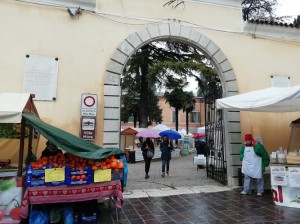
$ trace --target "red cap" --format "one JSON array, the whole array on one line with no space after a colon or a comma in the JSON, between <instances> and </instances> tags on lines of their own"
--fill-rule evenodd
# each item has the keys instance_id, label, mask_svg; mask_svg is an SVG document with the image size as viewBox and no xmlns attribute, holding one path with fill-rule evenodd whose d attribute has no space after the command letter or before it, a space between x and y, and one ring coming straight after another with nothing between
<instances>
[{"instance_id":1,"label":"red cap","mask_svg":"<svg viewBox=\"0 0 300 224\"><path fill-rule=\"evenodd\" d=\"M245 139L243 140L248 141L253 141L253 138L251 134L245 134Z\"/></svg>"}]
</instances>

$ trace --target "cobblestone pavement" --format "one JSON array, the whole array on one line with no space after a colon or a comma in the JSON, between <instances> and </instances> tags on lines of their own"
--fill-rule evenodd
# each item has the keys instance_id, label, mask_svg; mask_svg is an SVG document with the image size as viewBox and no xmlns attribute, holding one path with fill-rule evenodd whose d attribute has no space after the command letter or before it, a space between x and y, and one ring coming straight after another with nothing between
<instances>
[{"instance_id":1,"label":"cobblestone pavement","mask_svg":"<svg viewBox=\"0 0 300 224\"><path fill-rule=\"evenodd\" d=\"M300 223L300 216L299 209L277 206L272 202L272 195L270 191L260 197L255 194L249 195L240 195L241 189L237 188L233 189L227 187L207 178L205 169L199 170L193 164L193 154L185 157L171 159L171 177L161 178L161 160L153 161L151 164L150 179L144 179L144 162L129 164L129 172L128 183L124 193L124 203L116 218L115 207L108 202L101 205L100 214L100 223L148 224L187 224L210 223L244 223L249 224L268 223Z\"/></svg>"},{"instance_id":2,"label":"cobblestone pavement","mask_svg":"<svg viewBox=\"0 0 300 224\"><path fill-rule=\"evenodd\" d=\"M181 187L188 187L199 186L212 185L223 186L213 180L206 177L206 169L198 169L197 171L197 166L193 164L193 158L195 155L194 153L187 156L176 158L172 158L170 162L170 176L163 178L161 176L161 159L152 160L149 174L150 178L145 180L144 162L139 162L132 164L128 164L129 171L127 185L125 189L125 194L133 190L148 189L158 189L168 187L174 188Z\"/></svg>"}]
</instances>

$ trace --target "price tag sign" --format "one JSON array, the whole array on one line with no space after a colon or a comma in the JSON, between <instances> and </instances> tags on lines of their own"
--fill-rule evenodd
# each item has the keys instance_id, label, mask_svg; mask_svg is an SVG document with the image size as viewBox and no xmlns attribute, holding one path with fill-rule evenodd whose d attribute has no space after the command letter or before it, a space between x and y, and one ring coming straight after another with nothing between
<instances>
[{"instance_id":1,"label":"price tag sign","mask_svg":"<svg viewBox=\"0 0 300 224\"><path fill-rule=\"evenodd\" d=\"M277 153L276 152L272 152L271 157L276 159L277 157Z\"/></svg>"},{"instance_id":2,"label":"price tag sign","mask_svg":"<svg viewBox=\"0 0 300 224\"><path fill-rule=\"evenodd\" d=\"M51 169L45 169L45 182L51 182L60 181L64 181L65 179L65 168L55 168Z\"/></svg>"},{"instance_id":3,"label":"price tag sign","mask_svg":"<svg viewBox=\"0 0 300 224\"><path fill-rule=\"evenodd\" d=\"M94 173L94 182L106 182L111 181L111 169L105 169L103 170L95 170Z\"/></svg>"}]
</instances>

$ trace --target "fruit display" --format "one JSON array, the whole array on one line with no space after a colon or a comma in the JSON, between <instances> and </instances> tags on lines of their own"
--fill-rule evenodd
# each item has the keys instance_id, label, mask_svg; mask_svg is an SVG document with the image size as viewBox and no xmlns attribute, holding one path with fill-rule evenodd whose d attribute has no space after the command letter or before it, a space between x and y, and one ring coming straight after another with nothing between
<instances>
[{"instance_id":1,"label":"fruit display","mask_svg":"<svg viewBox=\"0 0 300 224\"><path fill-rule=\"evenodd\" d=\"M48 185L52 186L62 184L72 185L81 184L88 184L92 182L93 178L93 171L103 169L112 169L112 180L117 179L123 179L123 171L124 165L122 161L113 155L108 157L109 158L95 160L82 158L72 154L68 153L59 153L54 156L45 157L39 158L36 162L32 162L27 166L26 181L26 185L30 187L35 186ZM65 182L49 183L45 183L45 169L50 169L53 168L65 168Z\"/></svg>"}]
</instances>

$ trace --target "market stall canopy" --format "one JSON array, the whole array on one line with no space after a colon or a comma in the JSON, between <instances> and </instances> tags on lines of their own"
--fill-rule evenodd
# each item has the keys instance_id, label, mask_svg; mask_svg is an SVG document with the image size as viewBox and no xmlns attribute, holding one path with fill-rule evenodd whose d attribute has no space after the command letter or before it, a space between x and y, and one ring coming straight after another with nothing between
<instances>
[{"instance_id":1,"label":"market stall canopy","mask_svg":"<svg viewBox=\"0 0 300 224\"><path fill-rule=\"evenodd\" d=\"M146 128L136 128L128 127L128 128L120 132L122 133L119 134L124 135L135 135L140 132L144 130L146 130Z\"/></svg>"},{"instance_id":2,"label":"market stall canopy","mask_svg":"<svg viewBox=\"0 0 300 224\"><path fill-rule=\"evenodd\" d=\"M27 123L34 127L39 133L65 151L83 158L92 159L97 159L106 158L111 155L120 154L124 152L117 148L102 148L65 131L55 127L42 121L38 117L33 114L27 113L23 113L23 117L25 118Z\"/></svg>"},{"instance_id":3,"label":"market stall canopy","mask_svg":"<svg viewBox=\"0 0 300 224\"><path fill-rule=\"evenodd\" d=\"M272 87L260 90L250 92L220 99L217 99L216 104L218 109L222 108L239 110L242 111L267 112L285 112L300 111L300 85L290 87Z\"/></svg>"},{"instance_id":4,"label":"market stall canopy","mask_svg":"<svg viewBox=\"0 0 300 224\"><path fill-rule=\"evenodd\" d=\"M197 129L197 133L205 133L205 127L198 127Z\"/></svg>"},{"instance_id":5,"label":"market stall canopy","mask_svg":"<svg viewBox=\"0 0 300 224\"><path fill-rule=\"evenodd\" d=\"M0 123L21 123L22 116L22 112L30 112L35 114L38 115L38 114L33 102L32 95L28 93L0 93Z\"/></svg>"},{"instance_id":6,"label":"market stall canopy","mask_svg":"<svg viewBox=\"0 0 300 224\"><path fill-rule=\"evenodd\" d=\"M171 129L166 125L162 124L158 124L157 126L153 127L152 128L152 129L157 130L160 132L162 131L169 130Z\"/></svg>"},{"instance_id":7,"label":"market stall canopy","mask_svg":"<svg viewBox=\"0 0 300 224\"><path fill-rule=\"evenodd\" d=\"M189 133L187 135L186 131L187 133L186 129L182 128L184 129L179 130L178 132L182 137L183 138L185 136L193 136L193 134Z\"/></svg>"}]
</instances>

